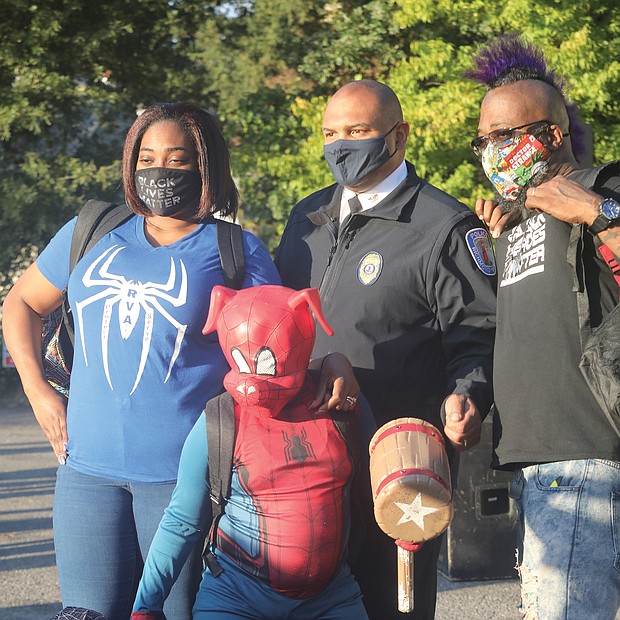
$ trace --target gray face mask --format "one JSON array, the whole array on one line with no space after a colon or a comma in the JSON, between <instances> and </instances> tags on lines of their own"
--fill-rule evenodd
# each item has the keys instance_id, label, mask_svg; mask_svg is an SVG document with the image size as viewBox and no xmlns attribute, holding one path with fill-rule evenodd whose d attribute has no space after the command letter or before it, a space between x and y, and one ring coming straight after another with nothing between
<instances>
[{"instance_id":1,"label":"gray face mask","mask_svg":"<svg viewBox=\"0 0 620 620\"><path fill-rule=\"evenodd\" d=\"M135 183L138 196L143 203L153 214L167 217L173 215L186 207L196 205L201 195L202 185L201 175L197 172L181 169L159 168L146 168L135 171Z\"/></svg>"},{"instance_id":2,"label":"gray face mask","mask_svg":"<svg viewBox=\"0 0 620 620\"><path fill-rule=\"evenodd\" d=\"M363 178L383 165L396 153L397 149L390 155L385 139L401 122L397 122L384 136L359 140L348 140L340 139L324 146L324 155L327 163L337 183L346 186L356 186Z\"/></svg>"}]
</instances>

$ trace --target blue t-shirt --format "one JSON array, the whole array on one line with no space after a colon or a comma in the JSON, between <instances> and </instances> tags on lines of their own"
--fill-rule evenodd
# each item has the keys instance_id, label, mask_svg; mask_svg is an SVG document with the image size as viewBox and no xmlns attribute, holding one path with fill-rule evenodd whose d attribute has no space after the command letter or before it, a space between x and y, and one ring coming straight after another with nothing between
<instances>
[{"instance_id":1,"label":"blue t-shirt","mask_svg":"<svg viewBox=\"0 0 620 620\"><path fill-rule=\"evenodd\" d=\"M199 225L197 229L171 245L152 247L144 235L144 218L135 216L102 238L78 263L69 277L69 250L75 219L65 225L40 255L36 263L44 277L60 290L67 286L75 327L75 349L67 416L69 465L87 474L129 481L160 482L175 481L183 442L209 399L223 391L222 380L228 369L215 333L204 336L202 330L208 314L212 286L224 284L213 221ZM244 287L280 283L280 278L264 245L250 233L243 232L246 269Z\"/></svg>"}]
</instances>

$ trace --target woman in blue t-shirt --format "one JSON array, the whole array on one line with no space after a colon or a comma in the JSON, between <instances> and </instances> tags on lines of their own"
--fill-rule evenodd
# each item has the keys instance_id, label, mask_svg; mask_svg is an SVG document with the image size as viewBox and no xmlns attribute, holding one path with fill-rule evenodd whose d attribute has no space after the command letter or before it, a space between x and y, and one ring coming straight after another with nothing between
<instances>
[{"instance_id":1,"label":"woman in blue t-shirt","mask_svg":"<svg viewBox=\"0 0 620 620\"><path fill-rule=\"evenodd\" d=\"M216 338L202 335L212 287L224 283L213 215L235 218L239 199L231 174L227 145L212 115L192 104L157 104L144 111L128 131L123 154L123 179L127 205L136 214L99 240L70 272L69 255L75 219L65 225L9 292L3 310L5 339L36 417L59 460L54 505L54 538L63 605L93 609L114 620L129 618L144 559L175 484L181 447L207 400L222 391L222 379L228 368ZM41 319L59 306L66 288L75 323L75 346L69 401L47 384L41 362ZM200 549L195 550L167 600L165 613L176 620L189 620L200 573ZM264 244L246 231L243 235L246 270L243 287L281 282ZM332 379L323 381L316 400L349 409L346 397L356 396L358 389L349 367L337 356L330 356L326 377L340 376L327 396Z\"/></svg>"}]
</instances>

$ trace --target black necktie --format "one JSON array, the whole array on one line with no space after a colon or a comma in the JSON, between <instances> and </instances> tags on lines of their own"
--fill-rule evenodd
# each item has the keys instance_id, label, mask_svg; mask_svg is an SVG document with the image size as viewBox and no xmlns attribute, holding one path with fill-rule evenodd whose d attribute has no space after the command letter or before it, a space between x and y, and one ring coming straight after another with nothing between
<instances>
[{"instance_id":1,"label":"black necktie","mask_svg":"<svg viewBox=\"0 0 620 620\"><path fill-rule=\"evenodd\" d=\"M359 212L362 210L362 206L359 199L357 195L355 195L355 196L349 199L348 202L350 209L351 216L352 215Z\"/></svg>"},{"instance_id":2,"label":"black necktie","mask_svg":"<svg viewBox=\"0 0 620 620\"><path fill-rule=\"evenodd\" d=\"M354 214L360 212L362 208L360 201L357 195L355 195L347 201L350 209L350 214L346 216L342 222L336 221L338 230L341 224L346 221L349 221ZM340 229L338 233L340 235Z\"/></svg>"}]
</instances>

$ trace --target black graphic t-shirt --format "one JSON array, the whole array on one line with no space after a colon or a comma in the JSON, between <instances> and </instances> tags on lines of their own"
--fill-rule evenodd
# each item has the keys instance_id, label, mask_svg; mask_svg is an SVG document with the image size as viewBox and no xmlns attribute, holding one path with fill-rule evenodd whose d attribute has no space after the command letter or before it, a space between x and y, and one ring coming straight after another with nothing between
<instances>
[{"instance_id":1,"label":"black graphic t-shirt","mask_svg":"<svg viewBox=\"0 0 620 620\"><path fill-rule=\"evenodd\" d=\"M497 409L494 465L509 469L522 465L553 461L589 458L619 459L620 455L618 440L582 377L578 366L581 355L577 301L573 288L573 270L567 261L568 242L572 226L545 214L535 212L519 225L503 234L497 241L498 277L497 335L494 362L495 397ZM597 325L617 303L618 288L608 267L597 253L591 235L586 235L584 258L593 325Z\"/></svg>"}]
</instances>

